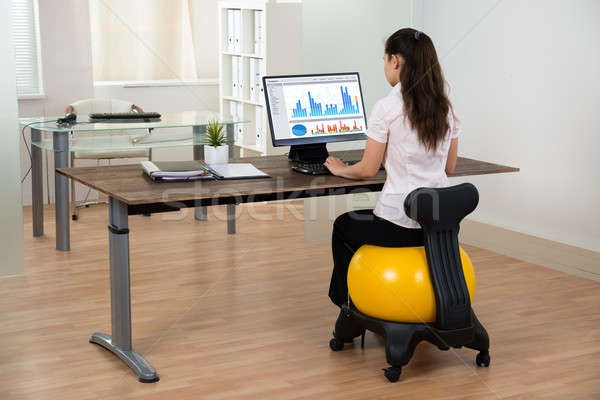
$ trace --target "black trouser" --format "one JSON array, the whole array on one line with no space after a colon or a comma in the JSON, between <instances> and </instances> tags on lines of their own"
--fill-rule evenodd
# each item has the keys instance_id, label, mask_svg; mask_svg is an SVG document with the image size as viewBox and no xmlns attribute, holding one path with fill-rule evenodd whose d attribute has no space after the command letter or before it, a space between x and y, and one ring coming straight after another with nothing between
<instances>
[{"instance_id":1,"label":"black trouser","mask_svg":"<svg viewBox=\"0 0 600 400\"><path fill-rule=\"evenodd\" d=\"M350 261L355 252L364 244L368 244L385 247L416 247L424 245L424 239L422 230L405 228L374 215L372 210L359 210L346 213L338 217L334 223L332 238L332 249L334 264L329 292L329 296L333 303L341 307L347 300L348 293L347 282L347 273Z\"/></svg>"}]
</instances>

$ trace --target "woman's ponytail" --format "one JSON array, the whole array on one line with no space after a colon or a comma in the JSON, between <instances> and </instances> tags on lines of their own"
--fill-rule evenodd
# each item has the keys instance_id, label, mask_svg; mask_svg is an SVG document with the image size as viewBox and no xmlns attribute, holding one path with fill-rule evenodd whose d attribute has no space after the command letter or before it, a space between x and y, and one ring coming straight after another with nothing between
<instances>
[{"instance_id":1,"label":"woman's ponytail","mask_svg":"<svg viewBox=\"0 0 600 400\"><path fill-rule=\"evenodd\" d=\"M449 130L448 116L450 104L445 92L445 82L433 43L427 35L414 29L406 28L396 32L387 39L385 47L385 52L390 58L393 54L402 56L405 62L400 73L400 80L405 111L407 117L413 129L417 131L419 139L427 149L434 150L447 134Z\"/></svg>"}]
</instances>

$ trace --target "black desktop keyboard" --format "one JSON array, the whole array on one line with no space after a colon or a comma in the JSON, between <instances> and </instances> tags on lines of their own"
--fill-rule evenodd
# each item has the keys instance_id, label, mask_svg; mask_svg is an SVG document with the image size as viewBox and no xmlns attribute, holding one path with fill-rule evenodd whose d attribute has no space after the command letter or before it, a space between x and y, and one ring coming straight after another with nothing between
<instances>
[{"instance_id":1,"label":"black desktop keyboard","mask_svg":"<svg viewBox=\"0 0 600 400\"><path fill-rule=\"evenodd\" d=\"M302 173L314 175L318 175L331 174L327 167L320 162L312 162L308 163L299 163L291 167L293 170ZM343 161L347 164L351 165L355 164L361 160L352 160L350 161Z\"/></svg>"},{"instance_id":2,"label":"black desktop keyboard","mask_svg":"<svg viewBox=\"0 0 600 400\"><path fill-rule=\"evenodd\" d=\"M144 119L142 120L153 119L159 119L161 116L161 114L154 112L123 112L121 113L92 113L88 116L92 120L98 120L102 119L107 120L137 120Z\"/></svg>"}]
</instances>

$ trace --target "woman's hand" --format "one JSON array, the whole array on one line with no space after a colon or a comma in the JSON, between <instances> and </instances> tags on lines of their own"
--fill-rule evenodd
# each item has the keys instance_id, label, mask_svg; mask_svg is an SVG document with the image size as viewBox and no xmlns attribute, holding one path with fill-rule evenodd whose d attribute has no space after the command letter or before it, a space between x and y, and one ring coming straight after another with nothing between
<instances>
[{"instance_id":1,"label":"woman's hand","mask_svg":"<svg viewBox=\"0 0 600 400\"><path fill-rule=\"evenodd\" d=\"M324 163L331 173L334 175L350 179L367 179L373 177L379 170L386 151L387 144L379 142L371 138L368 137L362 159L357 163L352 165L348 165L341 160L333 156L329 156Z\"/></svg>"},{"instance_id":2,"label":"woman's hand","mask_svg":"<svg viewBox=\"0 0 600 400\"><path fill-rule=\"evenodd\" d=\"M324 164L329 170L332 174L338 176L342 176L342 173L344 169L348 167L348 165L341 160L335 157L331 156L329 156L324 163Z\"/></svg>"}]
</instances>

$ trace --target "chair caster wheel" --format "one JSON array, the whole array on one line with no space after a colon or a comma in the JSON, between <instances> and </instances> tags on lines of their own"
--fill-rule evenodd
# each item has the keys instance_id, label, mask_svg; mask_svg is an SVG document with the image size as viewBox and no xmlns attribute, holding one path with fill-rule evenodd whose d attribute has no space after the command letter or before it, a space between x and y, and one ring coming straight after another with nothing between
<instances>
[{"instance_id":1,"label":"chair caster wheel","mask_svg":"<svg viewBox=\"0 0 600 400\"><path fill-rule=\"evenodd\" d=\"M488 352L480 352L476 357L476 364L480 367L489 367L490 363L490 356Z\"/></svg>"},{"instance_id":2,"label":"chair caster wheel","mask_svg":"<svg viewBox=\"0 0 600 400\"><path fill-rule=\"evenodd\" d=\"M391 367L383 369L385 377L391 382L397 382L401 374L401 367Z\"/></svg>"},{"instance_id":3,"label":"chair caster wheel","mask_svg":"<svg viewBox=\"0 0 600 400\"><path fill-rule=\"evenodd\" d=\"M79 220L78 219L78 215L74 214L72 216L72 220L75 221Z\"/></svg>"},{"instance_id":4,"label":"chair caster wheel","mask_svg":"<svg viewBox=\"0 0 600 400\"><path fill-rule=\"evenodd\" d=\"M344 342L335 338L334 338L330 340L329 345L331 350L334 351L341 351L344 347Z\"/></svg>"}]
</instances>

